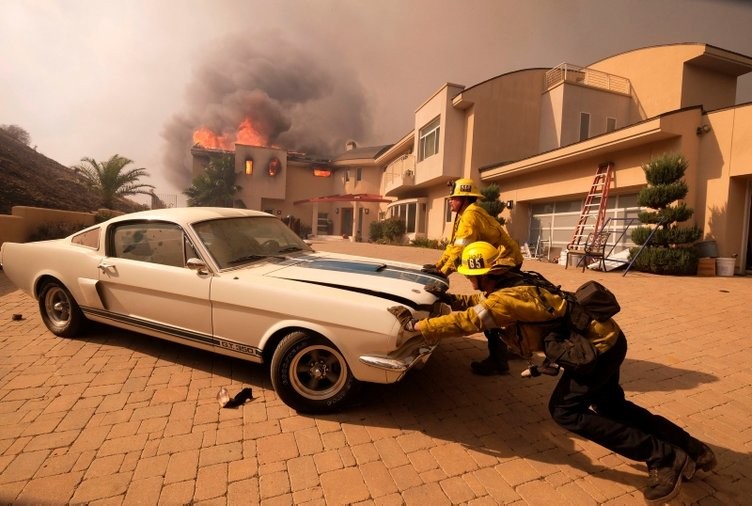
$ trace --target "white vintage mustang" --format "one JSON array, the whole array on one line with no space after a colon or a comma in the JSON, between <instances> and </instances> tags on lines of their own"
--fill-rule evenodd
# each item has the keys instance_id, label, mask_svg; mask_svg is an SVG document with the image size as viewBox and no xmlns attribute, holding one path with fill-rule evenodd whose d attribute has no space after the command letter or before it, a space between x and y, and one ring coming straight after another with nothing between
<instances>
[{"instance_id":1,"label":"white vintage mustang","mask_svg":"<svg viewBox=\"0 0 752 506\"><path fill-rule=\"evenodd\" d=\"M139 212L120 216L58 240L23 243L4 243L0 252L0 265L12 283L38 300L42 320L52 333L66 338L81 334L88 319L253 362L270 364L272 384L280 398L291 407L302 412L326 412L340 409L355 396L360 382L391 383L400 380L408 370L425 362L435 348L418 337L398 343L400 324L386 309L395 305L409 306L417 318L428 316L437 298L423 289L426 284L444 279L421 271L418 265L336 254L315 252L279 219L263 212L224 208L180 208Z\"/></svg>"}]
</instances>

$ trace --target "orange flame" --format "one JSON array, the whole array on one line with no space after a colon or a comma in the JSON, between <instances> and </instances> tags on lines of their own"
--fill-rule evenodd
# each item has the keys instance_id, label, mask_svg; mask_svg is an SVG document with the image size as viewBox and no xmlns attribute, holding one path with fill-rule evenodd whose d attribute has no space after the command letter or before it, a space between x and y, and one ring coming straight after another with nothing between
<instances>
[{"instance_id":1,"label":"orange flame","mask_svg":"<svg viewBox=\"0 0 752 506\"><path fill-rule=\"evenodd\" d=\"M227 151L234 151L236 143L247 145L256 146L268 147L268 139L254 128L253 124L250 118L245 118L240 124L234 136L227 134L218 134L207 127L199 127L193 134L193 143L205 148L210 149L219 149Z\"/></svg>"}]
</instances>

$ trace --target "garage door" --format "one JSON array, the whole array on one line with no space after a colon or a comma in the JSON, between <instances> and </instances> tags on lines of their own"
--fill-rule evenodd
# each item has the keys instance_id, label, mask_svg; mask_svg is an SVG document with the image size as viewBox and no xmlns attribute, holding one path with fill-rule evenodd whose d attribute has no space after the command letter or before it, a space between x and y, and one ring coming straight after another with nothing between
<instances>
[{"instance_id":1,"label":"garage door","mask_svg":"<svg viewBox=\"0 0 752 506\"><path fill-rule=\"evenodd\" d=\"M547 255L549 250L560 251L564 249L571 240L580 216L584 199L566 200L532 204L529 229L528 244L534 253L537 244L539 255ZM609 195L606 218L610 217L619 218L636 218L640 209L637 205L637 194ZM618 251L635 245L627 233L619 242L614 251ZM591 218L589 225L585 227L584 234L592 232L595 220ZM620 221L610 226L611 230L621 230L624 222ZM619 234L614 233L608 248L615 243ZM640 225L636 219L632 228Z\"/></svg>"}]
</instances>

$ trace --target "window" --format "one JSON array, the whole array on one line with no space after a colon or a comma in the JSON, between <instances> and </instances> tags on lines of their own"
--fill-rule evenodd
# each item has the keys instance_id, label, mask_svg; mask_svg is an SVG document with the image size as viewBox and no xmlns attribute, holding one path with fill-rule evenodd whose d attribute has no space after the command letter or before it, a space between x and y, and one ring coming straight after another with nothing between
<instances>
[{"instance_id":1,"label":"window","mask_svg":"<svg viewBox=\"0 0 752 506\"><path fill-rule=\"evenodd\" d=\"M253 171L253 160L248 158L245 162L245 174L248 175L252 175Z\"/></svg>"},{"instance_id":2,"label":"window","mask_svg":"<svg viewBox=\"0 0 752 506\"><path fill-rule=\"evenodd\" d=\"M198 256L188 241L185 240L182 230L179 226L171 223L151 222L128 222L121 225L116 226L110 237L112 248L112 256L127 259L181 267L185 266L186 257L194 257Z\"/></svg>"},{"instance_id":3,"label":"window","mask_svg":"<svg viewBox=\"0 0 752 506\"><path fill-rule=\"evenodd\" d=\"M440 117L437 117L419 131L418 161L421 161L429 157L438 153L439 149L440 121Z\"/></svg>"},{"instance_id":4,"label":"window","mask_svg":"<svg viewBox=\"0 0 752 506\"><path fill-rule=\"evenodd\" d=\"M399 218L404 222L405 222L406 228L405 232L409 234L416 232L416 216L417 202L411 202L409 203L396 205L391 207L390 210L391 216Z\"/></svg>"},{"instance_id":5,"label":"window","mask_svg":"<svg viewBox=\"0 0 752 506\"><path fill-rule=\"evenodd\" d=\"M579 141L583 141L589 138L590 134L590 114L584 112L580 114L580 128Z\"/></svg>"},{"instance_id":6,"label":"window","mask_svg":"<svg viewBox=\"0 0 752 506\"><path fill-rule=\"evenodd\" d=\"M616 128L616 118L611 117L607 117L606 120L606 132L611 132L615 130Z\"/></svg>"},{"instance_id":7,"label":"window","mask_svg":"<svg viewBox=\"0 0 752 506\"><path fill-rule=\"evenodd\" d=\"M316 177L330 177L331 175L331 170L324 168L314 168L313 171L313 175Z\"/></svg>"},{"instance_id":8,"label":"window","mask_svg":"<svg viewBox=\"0 0 752 506\"><path fill-rule=\"evenodd\" d=\"M100 227L82 232L76 235L72 239L72 244L75 244L89 247L94 249L98 249L99 247Z\"/></svg>"},{"instance_id":9,"label":"window","mask_svg":"<svg viewBox=\"0 0 752 506\"><path fill-rule=\"evenodd\" d=\"M452 209L450 203L450 199L446 197L445 202L445 222L451 222L452 220Z\"/></svg>"},{"instance_id":10,"label":"window","mask_svg":"<svg viewBox=\"0 0 752 506\"><path fill-rule=\"evenodd\" d=\"M356 170L356 181L360 181L362 180L362 176L363 170L360 166Z\"/></svg>"}]
</instances>

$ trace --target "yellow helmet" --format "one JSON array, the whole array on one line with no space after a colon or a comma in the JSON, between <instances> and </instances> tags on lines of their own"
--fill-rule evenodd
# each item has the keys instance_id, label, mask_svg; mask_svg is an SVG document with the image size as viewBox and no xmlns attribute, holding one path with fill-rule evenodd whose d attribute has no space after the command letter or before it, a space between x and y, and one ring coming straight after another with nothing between
<instances>
[{"instance_id":1,"label":"yellow helmet","mask_svg":"<svg viewBox=\"0 0 752 506\"><path fill-rule=\"evenodd\" d=\"M470 244L463 249L462 253L461 264L457 270L460 274L468 276L477 276L486 274L491 270L498 255L498 249L488 242L482 241L478 241Z\"/></svg>"},{"instance_id":2,"label":"yellow helmet","mask_svg":"<svg viewBox=\"0 0 752 506\"><path fill-rule=\"evenodd\" d=\"M473 180L468 178L461 178L451 183L451 188L450 197L476 197L483 198L483 194L480 193Z\"/></svg>"}]
</instances>

